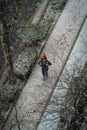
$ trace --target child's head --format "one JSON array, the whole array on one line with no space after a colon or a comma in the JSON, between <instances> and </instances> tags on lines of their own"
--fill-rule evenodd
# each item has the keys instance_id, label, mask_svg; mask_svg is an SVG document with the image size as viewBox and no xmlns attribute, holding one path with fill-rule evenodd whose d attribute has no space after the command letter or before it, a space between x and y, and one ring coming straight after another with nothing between
<instances>
[{"instance_id":1,"label":"child's head","mask_svg":"<svg viewBox=\"0 0 87 130\"><path fill-rule=\"evenodd\" d=\"M46 55L47 54L43 53L42 52L41 59L47 59Z\"/></svg>"}]
</instances>

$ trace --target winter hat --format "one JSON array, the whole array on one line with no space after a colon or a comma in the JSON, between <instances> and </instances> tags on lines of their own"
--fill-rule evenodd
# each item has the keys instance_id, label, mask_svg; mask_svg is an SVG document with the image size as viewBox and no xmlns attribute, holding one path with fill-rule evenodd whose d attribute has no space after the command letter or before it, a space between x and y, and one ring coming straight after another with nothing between
<instances>
[{"instance_id":1,"label":"winter hat","mask_svg":"<svg viewBox=\"0 0 87 130\"><path fill-rule=\"evenodd\" d=\"M47 59L46 55L47 54L43 53L42 52L41 59Z\"/></svg>"}]
</instances>

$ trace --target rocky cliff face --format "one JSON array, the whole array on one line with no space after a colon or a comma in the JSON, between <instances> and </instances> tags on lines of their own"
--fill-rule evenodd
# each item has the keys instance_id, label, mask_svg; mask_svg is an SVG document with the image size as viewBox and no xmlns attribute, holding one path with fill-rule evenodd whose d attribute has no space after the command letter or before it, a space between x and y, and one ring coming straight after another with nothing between
<instances>
[{"instance_id":1,"label":"rocky cliff face","mask_svg":"<svg viewBox=\"0 0 87 130\"><path fill-rule=\"evenodd\" d=\"M4 8L3 13L5 21L7 24L8 25L11 21L13 18L13 16L14 18L17 10L18 12L17 11L18 15L17 17L13 22L13 23L9 29L9 38L10 46L12 57L18 54L20 49L22 49L24 45L24 42L23 44L20 38L18 38L16 31L22 27L20 25L26 26L24 25L21 23L25 22L24 23L31 18L31 16L37 7L40 3L41 0L17 0L17 4L16 1L12 0L6 0L4 4ZM3 53L1 45L1 40L0 42L0 58L2 61L2 63L0 63L0 66L1 68L4 63L5 62L4 59ZM1 25L0 27L0 36L1 34Z\"/></svg>"},{"instance_id":2,"label":"rocky cliff face","mask_svg":"<svg viewBox=\"0 0 87 130\"><path fill-rule=\"evenodd\" d=\"M19 45L20 43L21 45L20 39L18 39L16 32L17 28L18 29L22 27L20 25L24 22L25 22L31 18L31 16L35 10L38 5L39 3L40 5L40 0L32 0L34 1L30 0L19 0L17 4L15 1L11 0L9 1L7 1L7 2L4 9L5 20L8 25L8 22L14 17L16 8L18 8L18 16L16 20L15 20L13 25L11 27L9 31L9 37L11 49L11 52L14 57L15 53L17 53ZM24 45L19 46L21 47Z\"/></svg>"}]
</instances>

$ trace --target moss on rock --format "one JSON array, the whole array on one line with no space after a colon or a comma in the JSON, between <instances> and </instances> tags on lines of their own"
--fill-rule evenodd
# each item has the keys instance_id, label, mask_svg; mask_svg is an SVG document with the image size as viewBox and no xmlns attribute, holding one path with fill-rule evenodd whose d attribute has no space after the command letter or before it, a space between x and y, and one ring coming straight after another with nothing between
<instances>
[{"instance_id":1,"label":"moss on rock","mask_svg":"<svg viewBox=\"0 0 87 130\"><path fill-rule=\"evenodd\" d=\"M38 41L42 41L40 40L44 39L45 35L44 28L38 25L33 25L29 23L23 23L21 26L21 28L17 30L17 35L19 39L20 37L21 41L21 42L26 43L30 45L34 46L38 45Z\"/></svg>"}]
</instances>

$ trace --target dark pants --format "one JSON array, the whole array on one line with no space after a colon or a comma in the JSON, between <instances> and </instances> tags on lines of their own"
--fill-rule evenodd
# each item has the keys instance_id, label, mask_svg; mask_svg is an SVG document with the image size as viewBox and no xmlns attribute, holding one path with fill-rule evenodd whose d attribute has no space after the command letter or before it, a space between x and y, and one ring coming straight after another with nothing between
<instances>
[{"instance_id":1,"label":"dark pants","mask_svg":"<svg viewBox=\"0 0 87 130\"><path fill-rule=\"evenodd\" d=\"M43 79L46 79L48 76L48 67L42 67L42 71Z\"/></svg>"}]
</instances>

